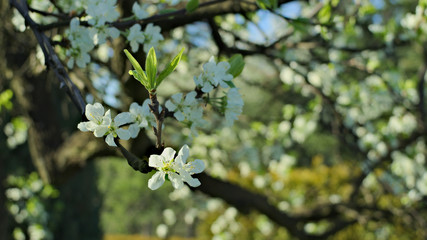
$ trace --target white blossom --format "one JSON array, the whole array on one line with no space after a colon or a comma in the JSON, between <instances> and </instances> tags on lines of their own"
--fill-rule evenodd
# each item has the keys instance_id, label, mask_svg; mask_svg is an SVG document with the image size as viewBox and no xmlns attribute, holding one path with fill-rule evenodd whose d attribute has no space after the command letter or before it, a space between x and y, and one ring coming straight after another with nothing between
<instances>
[{"instance_id":1,"label":"white blossom","mask_svg":"<svg viewBox=\"0 0 427 240\"><path fill-rule=\"evenodd\" d=\"M174 112L174 117L179 121L183 121L188 118L191 114L192 109L193 109L197 108L199 103L196 98L195 98L197 94L195 91L192 91L187 94L186 95L184 100L183 95L182 93L178 93L171 96L171 99L167 101L165 105L168 110Z\"/></svg>"},{"instance_id":2,"label":"white blossom","mask_svg":"<svg viewBox=\"0 0 427 240\"><path fill-rule=\"evenodd\" d=\"M77 127L83 132L90 131L94 133L95 137L102 137L107 135L105 141L110 146L117 146L114 142L114 138L117 137L124 140L128 140L130 137L130 131L119 127L132 121L130 113L119 113L112 121L110 110L107 110L104 115L104 110L103 106L99 103L92 104L94 105L88 104L86 106L86 110L85 115L89 121L79 123Z\"/></svg>"},{"instance_id":3,"label":"white blossom","mask_svg":"<svg viewBox=\"0 0 427 240\"><path fill-rule=\"evenodd\" d=\"M200 101L196 97L197 94L194 90L186 94L185 98L183 98L183 94L181 93L174 94L171 99L166 102L166 108L170 111L174 112L174 117L179 121L186 121L189 123L192 134L195 136L198 134L196 128L200 127L204 127L207 123L203 118L203 109L200 105Z\"/></svg>"},{"instance_id":4,"label":"white blossom","mask_svg":"<svg viewBox=\"0 0 427 240\"><path fill-rule=\"evenodd\" d=\"M113 27L107 27L107 25L103 25L96 28L96 33L95 33L93 41L94 43L99 45L105 43L107 38L111 38L114 39L119 37L120 33L121 32L117 29Z\"/></svg>"},{"instance_id":5,"label":"white blossom","mask_svg":"<svg viewBox=\"0 0 427 240\"><path fill-rule=\"evenodd\" d=\"M108 119L107 114L109 115L109 109L104 115L104 110L103 106L99 103L94 103L96 104L87 104L85 109L85 113L86 117L89 121L79 123L77 127L82 131L84 132L89 131L94 132L95 137L102 137L108 130L108 126L112 118Z\"/></svg>"},{"instance_id":6,"label":"white blossom","mask_svg":"<svg viewBox=\"0 0 427 240\"><path fill-rule=\"evenodd\" d=\"M226 120L226 125L228 126L232 126L235 120L237 120L239 115L241 114L244 103L239 93L237 88L231 88L228 92L226 97L226 101L225 112L224 112Z\"/></svg>"},{"instance_id":7,"label":"white blossom","mask_svg":"<svg viewBox=\"0 0 427 240\"><path fill-rule=\"evenodd\" d=\"M153 47L155 48L158 44L158 42L164 39L160 32L161 32L161 28L159 26L155 26L151 23L149 23L146 27L144 31L144 38L145 36L144 45L144 50L147 54L152 46Z\"/></svg>"},{"instance_id":8,"label":"white blossom","mask_svg":"<svg viewBox=\"0 0 427 240\"><path fill-rule=\"evenodd\" d=\"M136 102L132 103L129 110L131 117L133 123L129 126L129 130L132 138L135 138L138 134L141 128L149 128L156 125L156 122L155 117L151 112L149 106L149 99L146 99L142 105L142 106L137 104Z\"/></svg>"},{"instance_id":9,"label":"white blossom","mask_svg":"<svg viewBox=\"0 0 427 240\"><path fill-rule=\"evenodd\" d=\"M224 88L228 88L229 87L226 81L231 81L234 77L226 71L231 67L228 62L220 62L217 64L212 56L209 61L203 65L204 71L198 77L194 77L195 84L200 87L203 92L207 93L213 90L213 87L217 87L219 85Z\"/></svg>"},{"instance_id":10,"label":"white blossom","mask_svg":"<svg viewBox=\"0 0 427 240\"><path fill-rule=\"evenodd\" d=\"M116 4L116 0L88 0L87 5L86 12L90 18L88 21L89 24L95 26L101 26L105 25L106 22L112 22L116 20L120 15L115 6Z\"/></svg>"},{"instance_id":11,"label":"white blossom","mask_svg":"<svg viewBox=\"0 0 427 240\"><path fill-rule=\"evenodd\" d=\"M73 67L75 63L82 68L86 66L86 64L90 62L90 57L88 53L90 51L94 48L93 36L93 32L89 29L85 27L80 26L79 18L73 18L70 22L70 28L65 32L71 44L71 48L66 51L66 55L70 57L70 58L67 64L68 67L71 68Z\"/></svg>"},{"instance_id":12,"label":"white blossom","mask_svg":"<svg viewBox=\"0 0 427 240\"><path fill-rule=\"evenodd\" d=\"M131 136L130 131L127 129L120 128L120 126L128 123L132 121L131 120L130 113L126 112L117 115L114 119L114 121L110 121L107 134L105 141L109 146L117 146L114 141L115 136L121 138L119 139L128 140ZM111 120L111 116L108 110L109 116Z\"/></svg>"},{"instance_id":13,"label":"white blossom","mask_svg":"<svg viewBox=\"0 0 427 240\"><path fill-rule=\"evenodd\" d=\"M156 168L158 171L149 179L148 183L148 187L153 190L158 189L165 181L165 176L167 175L172 184L175 189L179 189L185 186L183 182L187 182L190 186L195 187L200 186L200 181L197 179L192 177L193 174L200 173L204 170L205 166L202 160L197 159L191 162L186 162L189 155L189 147L185 144L180 150L176 158L174 158L176 151L169 147L165 148L161 155L151 155L149 159L149 166Z\"/></svg>"},{"instance_id":14,"label":"white blossom","mask_svg":"<svg viewBox=\"0 0 427 240\"><path fill-rule=\"evenodd\" d=\"M148 17L149 15L149 14L146 9L147 9L148 4L143 4L141 5L136 2L133 4L132 11L138 19L143 19Z\"/></svg>"},{"instance_id":15,"label":"white blossom","mask_svg":"<svg viewBox=\"0 0 427 240\"><path fill-rule=\"evenodd\" d=\"M139 47L139 43L140 44L144 43L145 37L142 31L141 30L141 26L138 24L134 24L129 30L129 32L127 36L127 39L130 43L131 48L132 52L134 52L138 51Z\"/></svg>"}]
</instances>

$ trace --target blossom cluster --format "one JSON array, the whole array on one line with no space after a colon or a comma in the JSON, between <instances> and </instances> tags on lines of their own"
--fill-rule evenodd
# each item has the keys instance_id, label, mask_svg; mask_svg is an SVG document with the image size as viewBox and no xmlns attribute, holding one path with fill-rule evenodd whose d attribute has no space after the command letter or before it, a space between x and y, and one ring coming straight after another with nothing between
<instances>
[{"instance_id":1,"label":"blossom cluster","mask_svg":"<svg viewBox=\"0 0 427 240\"><path fill-rule=\"evenodd\" d=\"M156 168L158 171L149 179L148 183L148 187L153 190L158 189L165 181L166 174L175 189L179 189L183 187L185 181L187 183L192 187L200 186L201 182L197 179L190 176L194 174L200 173L204 170L205 166L203 161L199 159L189 162L186 161L189 156L189 147L185 144L180 150L176 158L174 158L176 151L169 147L164 149L161 155L151 155L149 159L149 166Z\"/></svg>"},{"instance_id":2,"label":"blossom cluster","mask_svg":"<svg viewBox=\"0 0 427 240\"><path fill-rule=\"evenodd\" d=\"M71 44L71 48L67 49L66 54L69 58L67 65L71 69L75 64L79 67L84 68L90 61L90 57L89 52L93 50L96 45L105 44L108 38L115 39L120 36L120 32L117 28L113 27L108 24L117 20L120 15L116 8L116 0L100 1L102 0L90 0L85 2L83 7L87 15L81 18L75 17L70 22L70 27L66 34ZM130 43L133 52L138 51L140 43L144 45L144 52L148 52L151 47L156 47L160 41L164 39L161 33L161 28L150 23L146 27L144 31L141 31L141 26L138 24L133 25L128 31L123 33ZM139 5L138 3L134 3L132 10L138 20L149 16L147 10L148 4ZM80 23L81 20L88 22L89 27L81 26Z\"/></svg>"},{"instance_id":3,"label":"blossom cluster","mask_svg":"<svg viewBox=\"0 0 427 240\"><path fill-rule=\"evenodd\" d=\"M66 55L71 57L67 64L68 68L72 68L75 63L80 67L85 67L90 61L90 55L87 53L94 48L93 37L93 33L87 28L80 25L78 18L73 18L70 22L70 28L66 32L71 44L71 48L67 49Z\"/></svg>"},{"instance_id":4,"label":"blossom cluster","mask_svg":"<svg viewBox=\"0 0 427 240\"><path fill-rule=\"evenodd\" d=\"M203 65L203 73L196 77L194 77L194 81L197 87L201 88L201 91L207 93L211 92L214 88L219 86L223 88L228 88L233 85L231 82L234 76L227 72L230 68L230 63L223 61L218 63L217 64L212 56L209 61ZM221 109L224 114L226 121L226 126L232 126L234 122L241 113L243 106L243 101L239 92L237 88L233 87L228 91L227 95L222 98L223 101L221 105Z\"/></svg>"},{"instance_id":5,"label":"blossom cluster","mask_svg":"<svg viewBox=\"0 0 427 240\"><path fill-rule=\"evenodd\" d=\"M225 82L233 80L233 76L226 71L230 68L230 64L227 62L220 62L217 64L212 56L209 61L203 65L203 72L198 77L194 77L194 81L197 86L200 87L203 92L208 93L212 91L214 87L220 86L224 88L228 88L228 84Z\"/></svg>"},{"instance_id":6,"label":"blossom cluster","mask_svg":"<svg viewBox=\"0 0 427 240\"><path fill-rule=\"evenodd\" d=\"M194 90L186 94L185 99L182 93L179 93L172 95L170 100L166 101L165 105L168 110L174 113L174 117L179 121L188 121L191 126L192 131L196 136L196 128L204 126L207 122L202 118L203 114L203 108L200 106L201 102L200 100L196 98L197 93Z\"/></svg>"},{"instance_id":7,"label":"blossom cluster","mask_svg":"<svg viewBox=\"0 0 427 240\"><path fill-rule=\"evenodd\" d=\"M89 121L78 123L78 129L84 132L89 131L94 133L95 137L105 137L105 142L110 146L117 146L113 139L117 137L124 140L135 138L138 134L141 128L147 128L155 125L155 117L150 111L147 99L141 106L136 103L132 103L128 112L121 113L112 119L110 110L105 111L103 106L99 103L91 104L87 104L85 115ZM165 148L161 155L151 155L149 159L149 165L158 170L148 182L149 189L155 190L160 187L165 181L166 174L176 189L182 188L185 182L191 186L196 187L200 185L200 181L190 175L201 173L204 169L204 164L202 160L197 159L190 162L186 162L189 155L189 147L185 144L179 152L176 158L174 158L176 151L169 147ZM124 125L130 125L127 129L123 128Z\"/></svg>"},{"instance_id":8,"label":"blossom cluster","mask_svg":"<svg viewBox=\"0 0 427 240\"><path fill-rule=\"evenodd\" d=\"M161 28L159 26L155 26L151 23L146 26L145 31L141 31L141 25L137 24L133 25L129 30L127 37L132 49L132 52L136 52L139 48L139 44L143 44L143 49L147 54L151 47L156 47L160 41L164 39L160 32L161 32Z\"/></svg>"},{"instance_id":9,"label":"blossom cluster","mask_svg":"<svg viewBox=\"0 0 427 240\"><path fill-rule=\"evenodd\" d=\"M149 100L147 99L141 106L136 103L132 103L128 112L121 113L112 119L110 110L105 111L103 106L99 103L91 104L87 104L86 107L85 116L89 121L79 123L77 127L80 130L84 132L88 131L93 132L95 137L102 137L106 136L105 141L109 146L117 146L113 139L117 137L124 140L128 140L137 136L141 128L148 128L155 125L155 117L150 111L148 104ZM124 125L130 125L127 129L123 128Z\"/></svg>"}]
</instances>

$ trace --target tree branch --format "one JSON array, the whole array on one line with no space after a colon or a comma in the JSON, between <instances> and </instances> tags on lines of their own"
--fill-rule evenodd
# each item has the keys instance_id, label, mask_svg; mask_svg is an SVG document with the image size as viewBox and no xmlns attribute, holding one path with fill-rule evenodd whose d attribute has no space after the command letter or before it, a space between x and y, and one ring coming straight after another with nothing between
<instances>
[{"instance_id":1,"label":"tree branch","mask_svg":"<svg viewBox=\"0 0 427 240\"><path fill-rule=\"evenodd\" d=\"M45 63L47 67L52 69L60 82L60 88L65 88L66 92L73 102L79 111L83 119L84 117L85 106L86 104L82 97L81 93L69 77L66 71L58 57L52 46L49 38L43 33L39 31L40 26L32 20L32 19L29 15L29 11L27 3L25 0L10 0L10 4L17 9L24 18L26 22L30 27L34 34L43 52L45 59Z\"/></svg>"}]
</instances>

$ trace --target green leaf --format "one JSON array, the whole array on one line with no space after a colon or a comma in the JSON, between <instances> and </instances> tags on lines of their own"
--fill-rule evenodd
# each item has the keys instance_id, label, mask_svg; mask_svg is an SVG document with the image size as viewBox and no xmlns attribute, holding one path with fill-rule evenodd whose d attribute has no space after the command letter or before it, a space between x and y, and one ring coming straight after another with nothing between
<instances>
[{"instance_id":1,"label":"green leaf","mask_svg":"<svg viewBox=\"0 0 427 240\"><path fill-rule=\"evenodd\" d=\"M145 78L140 75L136 70L130 70L129 73L131 75L143 85L147 88L148 86L148 82L146 76Z\"/></svg>"},{"instance_id":2,"label":"green leaf","mask_svg":"<svg viewBox=\"0 0 427 240\"><path fill-rule=\"evenodd\" d=\"M230 67L228 71L233 77L238 77L236 76L240 75L244 68L245 64L243 57L241 54L234 54L229 60Z\"/></svg>"},{"instance_id":3,"label":"green leaf","mask_svg":"<svg viewBox=\"0 0 427 240\"><path fill-rule=\"evenodd\" d=\"M325 23L329 22L330 19L332 15L332 10L330 5L328 4L326 5L324 5L320 11L319 10L318 16L320 23Z\"/></svg>"},{"instance_id":4,"label":"green leaf","mask_svg":"<svg viewBox=\"0 0 427 240\"><path fill-rule=\"evenodd\" d=\"M157 72L157 61L156 54L154 48L155 47L151 47L147 56L146 61L145 69L147 74L148 81L151 89L155 89L155 84Z\"/></svg>"},{"instance_id":5,"label":"green leaf","mask_svg":"<svg viewBox=\"0 0 427 240\"><path fill-rule=\"evenodd\" d=\"M11 99L12 99L13 95L13 94L12 90L8 89L7 89L2 92L0 92L0 112L1 112L3 107L7 110L11 110L13 106Z\"/></svg>"},{"instance_id":6,"label":"green leaf","mask_svg":"<svg viewBox=\"0 0 427 240\"><path fill-rule=\"evenodd\" d=\"M278 1L276 0L257 0L256 2L261 9L274 9L278 8Z\"/></svg>"},{"instance_id":7,"label":"green leaf","mask_svg":"<svg viewBox=\"0 0 427 240\"><path fill-rule=\"evenodd\" d=\"M186 8L187 12L192 12L196 10L199 5L199 1L197 0L191 0L187 3Z\"/></svg>"},{"instance_id":8,"label":"green leaf","mask_svg":"<svg viewBox=\"0 0 427 240\"><path fill-rule=\"evenodd\" d=\"M236 88L236 87L232 81L223 81L231 88Z\"/></svg>"},{"instance_id":9,"label":"green leaf","mask_svg":"<svg viewBox=\"0 0 427 240\"><path fill-rule=\"evenodd\" d=\"M267 9L268 7L267 2L264 0L257 0L256 2L258 6L262 9Z\"/></svg>"},{"instance_id":10,"label":"green leaf","mask_svg":"<svg viewBox=\"0 0 427 240\"><path fill-rule=\"evenodd\" d=\"M180 52L174 58L159 75L157 79L156 80L156 86L159 86L162 81L169 75L174 71L181 59L184 49L183 47Z\"/></svg>"},{"instance_id":11,"label":"green leaf","mask_svg":"<svg viewBox=\"0 0 427 240\"><path fill-rule=\"evenodd\" d=\"M129 51L125 49L124 51L126 55L130 61L136 71L135 72L131 71L129 71L129 74L132 75L139 81L147 88L148 86L146 85L147 81L147 77L144 72L142 68L138 62L136 60L130 53ZM138 74L135 74L136 73Z\"/></svg>"},{"instance_id":12,"label":"green leaf","mask_svg":"<svg viewBox=\"0 0 427 240\"><path fill-rule=\"evenodd\" d=\"M339 5L340 0L332 0L331 3L332 7L337 7L338 3Z\"/></svg>"}]
</instances>

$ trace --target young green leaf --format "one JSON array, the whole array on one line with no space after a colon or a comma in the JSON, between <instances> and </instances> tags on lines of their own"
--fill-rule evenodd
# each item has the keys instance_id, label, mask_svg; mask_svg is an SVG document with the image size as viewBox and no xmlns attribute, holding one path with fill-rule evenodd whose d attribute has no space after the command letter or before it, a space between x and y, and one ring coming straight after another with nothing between
<instances>
[{"instance_id":1,"label":"young green leaf","mask_svg":"<svg viewBox=\"0 0 427 240\"><path fill-rule=\"evenodd\" d=\"M180 52L174 58L159 75L157 79L156 80L156 86L159 86L162 81L169 75L174 71L181 59L184 49L183 47Z\"/></svg>"},{"instance_id":2,"label":"young green leaf","mask_svg":"<svg viewBox=\"0 0 427 240\"><path fill-rule=\"evenodd\" d=\"M229 60L230 67L228 71L233 77L238 77L236 76L240 75L244 68L245 64L245 63L241 54L234 54Z\"/></svg>"},{"instance_id":3,"label":"young green leaf","mask_svg":"<svg viewBox=\"0 0 427 240\"><path fill-rule=\"evenodd\" d=\"M146 61L145 69L147 74L148 81L150 85L151 88L154 89L156 88L155 84L156 80L157 70L157 60L155 51L153 47L151 47L147 56Z\"/></svg>"},{"instance_id":4,"label":"young green leaf","mask_svg":"<svg viewBox=\"0 0 427 240\"><path fill-rule=\"evenodd\" d=\"M236 88L236 87L232 81L223 81L231 88Z\"/></svg>"},{"instance_id":5,"label":"young green leaf","mask_svg":"<svg viewBox=\"0 0 427 240\"><path fill-rule=\"evenodd\" d=\"M148 88L148 82L146 76L145 78L140 75L136 70L129 70L129 74L131 75L143 85L147 88Z\"/></svg>"},{"instance_id":6,"label":"young green leaf","mask_svg":"<svg viewBox=\"0 0 427 240\"><path fill-rule=\"evenodd\" d=\"M136 71L131 74L131 72L128 73L132 75L139 81L147 88L147 87L144 83L144 82L147 83L147 77L144 72L142 68L138 62L136 60L130 53L129 51L125 49L124 51L126 55L130 61ZM136 72L138 74L133 74Z\"/></svg>"},{"instance_id":7,"label":"young green leaf","mask_svg":"<svg viewBox=\"0 0 427 240\"><path fill-rule=\"evenodd\" d=\"M199 5L199 1L197 0L191 0L187 3L186 8L187 12L192 12L197 9L197 8Z\"/></svg>"}]
</instances>

